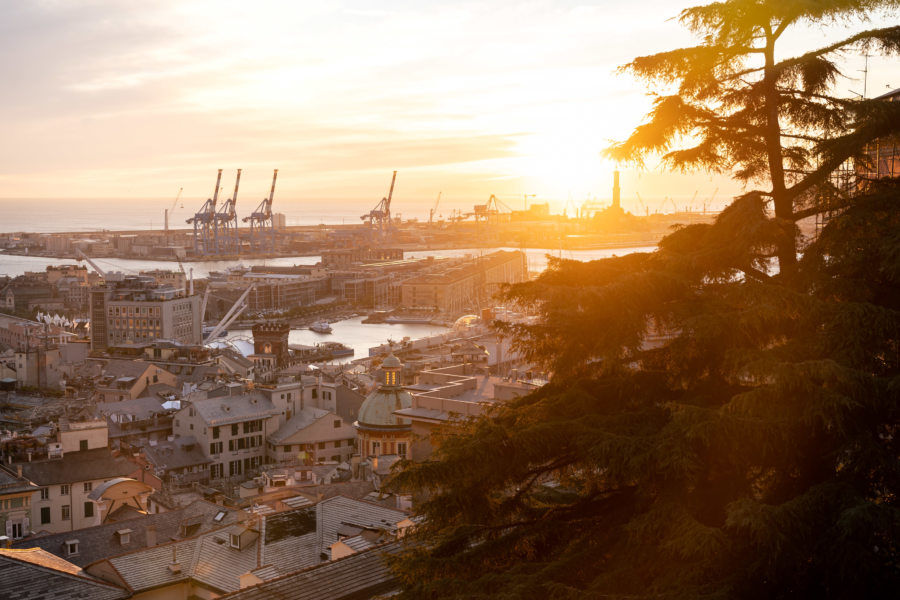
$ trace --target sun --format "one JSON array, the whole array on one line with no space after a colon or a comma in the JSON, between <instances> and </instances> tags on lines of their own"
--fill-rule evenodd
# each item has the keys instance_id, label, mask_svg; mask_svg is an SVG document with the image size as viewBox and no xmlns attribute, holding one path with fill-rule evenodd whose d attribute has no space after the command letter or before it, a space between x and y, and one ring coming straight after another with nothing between
<instances>
[{"instance_id":1,"label":"sun","mask_svg":"<svg viewBox=\"0 0 900 600\"><path fill-rule=\"evenodd\" d=\"M517 149L520 155L516 167L523 179L533 188L526 191L551 201L564 204L570 200L577 201L597 197L608 197L611 189L611 174L616 166L603 158L602 150L605 145L600 137L588 130L580 129L573 126L535 134L524 138Z\"/></svg>"}]
</instances>

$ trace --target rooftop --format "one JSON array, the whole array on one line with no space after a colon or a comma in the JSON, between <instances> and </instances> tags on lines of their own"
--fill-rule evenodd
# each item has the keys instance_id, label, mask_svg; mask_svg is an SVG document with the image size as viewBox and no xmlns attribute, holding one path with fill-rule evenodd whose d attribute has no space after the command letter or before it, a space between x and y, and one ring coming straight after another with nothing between
<instances>
[{"instance_id":1,"label":"rooftop","mask_svg":"<svg viewBox=\"0 0 900 600\"><path fill-rule=\"evenodd\" d=\"M125 458L112 456L108 448L94 449L67 453L60 459L45 460L21 463L23 475L40 486L91 481L129 475L135 472L139 467Z\"/></svg>"},{"instance_id":2,"label":"rooftop","mask_svg":"<svg viewBox=\"0 0 900 600\"><path fill-rule=\"evenodd\" d=\"M152 540L148 540L148 530L152 530L151 537L155 534L156 544L162 544L208 532L214 529L233 524L245 516L243 511L224 507L202 500L197 500L189 505L173 511L147 515L88 528L16 541L13 545L18 548L36 547L55 555L65 557L77 566L84 566L102 559L131 551L147 548ZM79 539L79 554L71 557L65 556L65 541L73 538ZM131 533L127 542L123 544L116 531L130 529ZM219 521L214 520L221 514Z\"/></svg>"}]
</instances>

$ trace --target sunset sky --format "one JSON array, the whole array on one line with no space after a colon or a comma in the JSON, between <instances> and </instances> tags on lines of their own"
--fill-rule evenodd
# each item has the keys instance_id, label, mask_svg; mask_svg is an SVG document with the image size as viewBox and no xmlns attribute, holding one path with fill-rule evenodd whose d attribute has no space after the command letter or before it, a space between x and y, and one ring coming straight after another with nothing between
<instances>
[{"instance_id":1,"label":"sunset sky","mask_svg":"<svg viewBox=\"0 0 900 600\"><path fill-rule=\"evenodd\" d=\"M239 213L247 212L267 193L273 168L279 168L277 202L342 202L372 205L387 193L392 170L398 170L394 209L409 216L426 216L439 191L445 207L470 205L496 194L517 208L528 194L561 207L610 196L612 166L599 158L599 151L637 126L650 103L643 86L613 70L633 57L689 44L691 37L670 18L692 3L667 0L580 3L563 1L401 2L49 1L5 2L0 31L2 93L0 97L0 198L155 198L165 204L181 187L189 207L212 194L217 167L226 169L223 186L232 189L234 168L243 168ZM623 203L636 209L637 193L653 208L667 195L698 204L715 194L718 202L739 189L732 183L705 175L671 176L649 166L645 173L624 172ZM897 60L870 59L869 97L900 86ZM848 75L861 76L863 57L850 55L844 67ZM821 44L821 31L798 35L799 48ZM862 81L840 83L840 93L862 92Z\"/></svg>"}]
</instances>

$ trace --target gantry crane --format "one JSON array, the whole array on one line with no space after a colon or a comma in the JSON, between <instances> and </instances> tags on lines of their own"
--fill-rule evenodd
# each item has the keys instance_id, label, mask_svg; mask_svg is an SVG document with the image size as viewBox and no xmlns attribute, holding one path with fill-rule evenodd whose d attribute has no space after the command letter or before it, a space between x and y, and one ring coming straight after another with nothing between
<instances>
[{"instance_id":1,"label":"gantry crane","mask_svg":"<svg viewBox=\"0 0 900 600\"><path fill-rule=\"evenodd\" d=\"M237 172L233 196L226 201L215 215L215 227L217 231L216 238L216 254L237 254L240 248L240 241L238 235L238 223L236 211L236 205L241 175L241 169L237 169Z\"/></svg>"},{"instance_id":2,"label":"gantry crane","mask_svg":"<svg viewBox=\"0 0 900 600\"><path fill-rule=\"evenodd\" d=\"M275 248L275 233L272 209L272 204L278 171L278 169L274 169L273 178L270 193L268 197L263 199L255 210L250 216L243 218L243 222L250 222L250 245L256 250L262 252L272 252Z\"/></svg>"},{"instance_id":3,"label":"gantry crane","mask_svg":"<svg viewBox=\"0 0 900 600\"><path fill-rule=\"evenodd\" d=\"M394 171L388 196L384 198L370 211L360 217L369 227L370 233L374 242L385 242L389 237L392 224L391 220L390 207L397 171Z\"/></svg>"},{"instance_id":4,"label":"gantry crane","mask_svg":"<svg viewBox=\"0 0 900 600\"><path fill-rule=\"evenodd\" d=\"M194 216L185 221L189 224L194 224L194 253L200 255L215 254L218 247L217 235L218 231L216 224L216 204L221 181L222 169L218 169L217 178L213 197L208 199Z\"/></svg>"}]
</instances>

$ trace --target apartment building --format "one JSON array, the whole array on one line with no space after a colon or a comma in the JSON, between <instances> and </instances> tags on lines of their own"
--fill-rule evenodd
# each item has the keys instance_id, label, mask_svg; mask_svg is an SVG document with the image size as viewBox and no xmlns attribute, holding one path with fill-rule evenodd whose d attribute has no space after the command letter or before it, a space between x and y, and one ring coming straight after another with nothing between
<instances>
[{"instance_id":1,"label":"apartment building","mask_svg":"<svg viewBox=\"0 0 900 600\"><path fill-rule=\"evenodd\" d=\"M107 446L108 434L105 421L94 421L72 424L62 421L57 434L58 441L50 444L47 459L19 463L23 476L35 484L38 488L32 493L30 522L32 531L42 531L56 533L98 525L101 521L99 504L88 497L94 488L112 479L134 474L138 466L123 458L113 457Z\"/></svg>"},{"instance_id":2,"label":"apartment building","mask_svg":"<svg viewBox=\"0 0 900 600\"><path fill-rule=\"evenodd\" d=\"M159 285L151 276L123 277L121 281L108 281L105 287L94 289L91 293L91 350L105 350L108 346L132 343L145 343L160 339L166 339L188 345L199 345L202 340L201 331L200 296L185 296L181 291L166 285Z\"/></svg>"},{"instance_id":3,"label":"apartment building","mask_svg":"<svg viewBox=\"0 0 900 600\"><path fill-rule=\"evenodd\" d=\"M527 275L525 255L520 251L500 251L462 263L456 263L442 270L409 278L401 284L401 306L409 308L434 308L449 313L457 313L473 309L490 300L499 290L502 285L526 281Z\"/></svg>"},{"instance_id":4,"label":"apartment building","mask_svg":"<svg viewBox=\"0 0 900 600\"><path fill-rule=\"evenodd\" d=\"M174 415L173 433L176 437L192 437L197 440L199 448L209 460L209 476L212 481L226 478L243 478L261 465L265 457L265 440L268 434L275 431L279 425L277 418L281 411L275 407L271 400L257 392L245 392L238 386L227 396L208 397L204 392L196 392L190 397L185 399L184 406Z\"/></svg>"}]
</instances>

